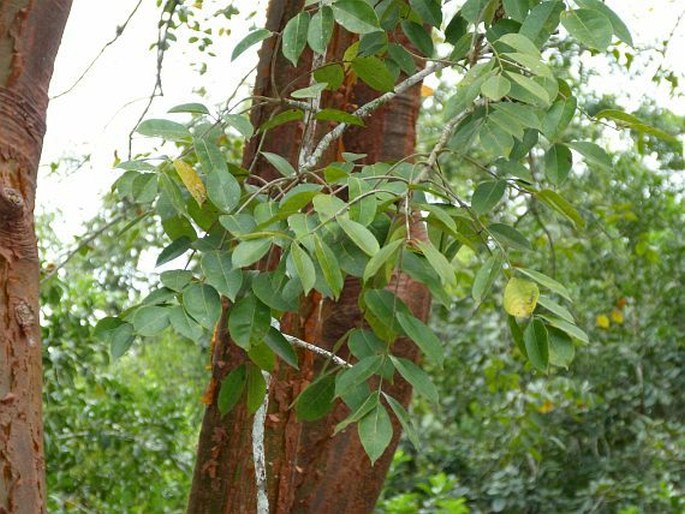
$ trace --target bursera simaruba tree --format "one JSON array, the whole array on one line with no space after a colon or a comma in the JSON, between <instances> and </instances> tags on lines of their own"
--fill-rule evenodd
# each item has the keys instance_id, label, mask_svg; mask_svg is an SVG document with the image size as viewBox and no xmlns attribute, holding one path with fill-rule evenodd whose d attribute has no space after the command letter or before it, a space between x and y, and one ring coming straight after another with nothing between
<instances>
[{"instance_id":1,"label":"bursera simaruba tree","mask_svg":"<svg viewBox=\"0 0 685 514\"><path fill-rule=\"evenodd\" d=\"M400 434L399 423L394 419L394 440L373 467L353 426L333 437L335 426L349 414L349 409L339 400L333 411L318 422L298 422L292 403L316 375L321 359L303 350L298 371L281 364L272 376L265 439L268 501L272 513L365 513L371 511L378 497ZM222 418L216 404L216 387L211 387L198 450L198 455L188 513L256 512L257 494L252 453L252 419L242 402ZM327 157L331 161L344 151L367 154L367 162L396 161L414 153L415 127L420 101L418 84L380 109L367 119L365 127L347 131L337 145L333 145ZM358 279L348 278L339 301L333 302L314 294L305 300L299 315L288 315L282 322L282 330L327 349L349 330L361 325L358 298L360 287ZM254 95L260 97L280 96L309 84L312 55L305 53L296 69L278 52L275 38L265 41L261 50ZM233 369L247 360L245 353L230 341L225 327L228 305L224 305L224 314L215 333L212 382L215 386ZM259 149L285 156L296 166L303 137L303 124L288 123L269 131ZM379 95L360 82L344 84L339 91L323 96L325 106L349 110ZM426 289L401 274L392 286L418 318L426 319L430 302ZM302 10L302 2L295 0L270 0L266 27L275 32L281 32L287 21ZM336 30L327 55L328 60L337 60L353 40L352 35L343 30ZM397 377L394 383L383 388L406 406L411 396L411 388L403 379ZM411 341L400 339L393 347L393 354L415 360L418 352ZM243 158L244 168L250 167L258 148L258 138L253 138L247 145ZM263 158L259 157L253 169L255 174L272 179L275 172ZM274 110L272 106L253 109L252 124L259 127ZM339 354L347 359L348 355L343 349ZM320 132L330 127L320 126Z\"/></svg>"}]
</instances>

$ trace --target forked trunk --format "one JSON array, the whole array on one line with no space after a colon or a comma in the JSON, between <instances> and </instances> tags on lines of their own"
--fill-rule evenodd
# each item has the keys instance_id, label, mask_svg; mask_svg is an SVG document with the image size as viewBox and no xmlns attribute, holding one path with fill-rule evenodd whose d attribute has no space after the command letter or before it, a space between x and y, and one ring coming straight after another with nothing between
<instances>
[{"instance_id":1,"label":"forked trunk","mask_svg":"<svg viewBox=\"0 0 685 514\"><path fill-rule=\"evenodd\" d=\"M3 0L0 4L0 513L34 514L46 511L41 396L42 373L39 316L39 266L33 216L37 172L45 129L45 119L48 100L47 92L56 54L71 5L71 0Z\"/></svg>"},{"instance_id":2,"label":"forked trunk","mask_svg":"<svg viewBox=\"0 0 685 514\"><path fill-rule=\"evenodd\" d=\"M335 426L350 413L340 401L329 415L317 422L299 422L292 407L294 399L311 382L321 363L310 353L300 352L300 371L283 365L274 371L270 388L265 440L267 473L267 492L271 513L288 514L292 513L363 514L372 511L378 497L400 435L399 423L393 419L395 434L391 445L372 468L353 426L332 438ZM252 418L242 402L222 418L215 403L219 381L248 358L227 336L225 312L214 338L213 376L208 406L203 423L188 511L192 514L256 513L256 487L252 454ZM366 128L349 131L330 153L329 161L343 150L366 154L368 162L397 160L413 153L420 86L416 86L379 110L366 120ZM323 301L315 293L304 302L299 315L289 315L281 322L283 330L329 350L340 336L362 323L357 301L360 285L357 279L348 279L339 302ZM291 83L291 90L308 85L311 56L305 52L298 69L292 68L275 47L273 38L266 41L261 51L254 95L273 96L272 84L279 88ZM288 123L268 132L261 148L286 156L295 166L302 137L302 124ZM393 288L419 318L427 319L430 300L426 288L400 275ZM348 84L339 93L323 97L324 106L340 108L366 103L377 94L362 84ZM303 8L299 0L270 0L267 28L280 32L288 20ZM404 380L396 377L395 384L384 389L406 406L411 398L411 388ZM350 34L336 30L327 58L341 54L352 41ZM393 354L416 361L418 353L413 343L401 339L393 347ZM255 157L257 144L254 139L246 148L242 163L248 167ZM272 112L260 107L252 113L252 122L258 127ZM271 168L260 158L253 169L254 173L270 178ZM422 227L417 224L415 237L421 237Z\"/></svg>"}]
</instances>

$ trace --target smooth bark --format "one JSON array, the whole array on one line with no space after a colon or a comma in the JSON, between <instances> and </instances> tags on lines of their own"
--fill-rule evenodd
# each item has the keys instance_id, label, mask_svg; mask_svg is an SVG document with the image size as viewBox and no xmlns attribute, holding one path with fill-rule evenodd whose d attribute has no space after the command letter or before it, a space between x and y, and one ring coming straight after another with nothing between
<instances>
[{"instance_id":1,"label":"smooth bark","mask_svg":"<svg viewBox=\"0 0 685 514\"><path fill-rule=\"evenodd\" d=\"M36 1L25 0L0 2L0 513L22 513L31 514L46 512L41 397L42 377L39 312L39 266L33 216L37 172L45 129L45 120L48 97L47 93L56 54L71 5L71 0L52 0Z\"/></svg>"}]
</instances>

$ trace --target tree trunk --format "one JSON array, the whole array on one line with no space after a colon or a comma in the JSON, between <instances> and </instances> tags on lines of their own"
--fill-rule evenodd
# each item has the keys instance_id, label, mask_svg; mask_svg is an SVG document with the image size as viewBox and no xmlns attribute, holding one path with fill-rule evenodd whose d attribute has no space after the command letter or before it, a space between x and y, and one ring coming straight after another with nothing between
<instances>
[{"instance_id":1,"label":"tree trunk","mask_svg":"<svg viewBox=\"0 0 685 514\"><path fill-rule=\"evenodd\" d=\"M284 365L274 371L270 387L265 439L267 470L267 492L271 513L288 514L292 513L363 514L373 511L400 436L400 424L393 418L395 437L383 456L372 467L353 426L332 438L335 426L350 413L340 401L329 415L317 422L300 423L291 407L295 398L313 379L320 363L310 352L300 352L300 371ZM242 402L222 419L215 404L219 381L247 359L243 351L230 341L226 332L224 315L214 338L213 374L198 449L198 454L188 511L192 514L256 512L256 486L252 456L252 418ZM416 86L367 118L365 129L348 130L341 142L329 152L328 159L333 159L343 150L367 154L368 163L382 160L395 161L413 153L421 86ZM360 285L357 279L348 279L339 302L324 301L316 293L306 299L298 315L288 315L282 322L282 330L330 350L341 335L362 323L357 301ZM306 52L296 70L282 57L271 38L262 47L254 95L273 96L272 83L278 88L291 83L290 91L308 85L307 71L312 57ZM268 132L261 148L284 156L296 165L303 129L302 124L288 123ZM392 287L420 319L427 318L431 298L424 287L400 274ZM378 95L362 84L349 84L336 94L322 98L324 106L342 109L353 104L362 105ZM267 20L267 29L280 32L289 18L301 10L302 0L271 0ZM328 60L338 59L353 40L348 32L337 31L329 48ZM384 389L406 406L411 398L411 387L397 376L394 383ZM393 354L413 360L419 356L415 344L401 339L393 347ZM260 157L251 172L267 178L273 178L273 170ZM255 157L258 142L254 138L246 148L242 164L247 168ZM258 126L272 114L272 109L260 108L252 112L253 125ZM423 227L416 224L414 237L422 237Z\"/></svg>"},{"instance_id":2,"label":"tree trunk","mask_svg":"<svg viewBox=\"0 0 685 514\"><path fill-rule=\"evenodd\" d=\"M41 394L42 373L39 316L39 266L33 216L37 172L45 129L45 118L48 101L47 93L56 54L71 5L71 0L3 0L0 5L0 512L33 514L46 511L44 469Z\"/></svg>"}]
</instances>

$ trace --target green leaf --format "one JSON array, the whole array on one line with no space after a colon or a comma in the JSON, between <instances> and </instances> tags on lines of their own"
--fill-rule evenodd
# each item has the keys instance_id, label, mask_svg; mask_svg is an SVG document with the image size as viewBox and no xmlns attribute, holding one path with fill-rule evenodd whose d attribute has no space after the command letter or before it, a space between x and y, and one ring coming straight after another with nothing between
<instances>
[{"instance_id":1,"label":"green leaf","mask_svg":"<svg viewBox=\"0 0 685 514\"><path fill-rule=\"evenodd\" d=\"M133 336L134 327L129 323L123 323L114 330L112 332L110 339L110 352L113 359L117 359L124 355L131 346L134 340L134 334Z\"/></svg>"},{"instance_id":2,"label":"green leaf","mask_svg":"<svg viewBox=\"0 0 685 514\"><path fill-rule=\"evenodd\" d=\"M299 244L293 243L291 246L291 250L290 254L292 257L296 272L299 278L303 288L304 294L307 295L314 286L316 278L315 268L312 260L305 250L302 249Z\"/></svg>"},{"instance_id":3,"label":"green leaf","mask_svg":"<svg viewBox=\"0 0 685 514\"><path fill-rule=\"evenodd\" d=\"M523 335L526 350L528 358L535 368L543 372L547 370L549 362L549 342L548 333L543 322L538 319L534 319L526 328Z\"/></svg>"},{"instance_id":4,"label":"green leaf","mask_svg":"<svg viewBox=\"0 0 685 514\"><path fill-rule=\"evenodd\" d=\"M393 364L400 374L407 382L411 384L415 391L425 397L431 402L435 404L439 403L439 395L436 387L431 380L428 374L415 364L407 359L390 356L391 360Z\"/></svg>"},{"instance_id":5,"label":"green leaf","mask_svg":"<svg viewBox=\"0 0 685 514\"><path fill-rule=\"evenodd\" d=\"M314 83L313 85L300 89L294 91L290 94L293 98L304 99L315 98L319 97L322 91L326 89L327 85L326 83Z\"/></svg>"},{"instance_id":6,"label":"green leaf","mask_svg":"<svg viewBox=\"0 0 685 514\"><path fill-rule=\"evenodd\" d=\"M151 305L142 307L135 311L131 320L136 334L147 337L156 335L163 330L169 325L169 308Z\"/></svg>"},{"instance_id":7,"label":"green leaf","mask_svg":"<svg viewBox=\"0 0 685 514\"><path fill-rule=\"evenodd\" d=\"M297 173L291 164L283 157L277 154L269 152L263 151L261 153L278 172L285 177L294 177Z\"/></svg>"},{"instance_id":8,"label":"green leaf","mask_svg":"<svg viewBox=\"0 0 685 514\"><path fill-rule=\"evenodd\" d=\"M383 453L392 440L393 430L390 418L385 408L380 404L360 420L358 424L358 432L361 443L373 465Z\"/></svg>"},{"instance_id":9,"label":"green leaf","mask_svg":"<svg viewBox=\"0 0 685 514\"><path fill-rule=\"evenodd\" d=\"M182 306L173 306L169 311L169 318L172 328L179 334L197 343L204 333L203 329L193 318L192 319Z\"/></svg>"},{"instance_id":10,"label":"green leaf","mask_svg":"<svg viewBox=\"0 0 685 514\"><path fill-rule=\"evenodd\" d=\"M575 348L571 338L564 332L554 328L552 328L548 331L549 335L549 363L555 366L568 368L575 356Z\"/></svg>"},{"instance_id":11,"label":"green leaf","mask_svg":"<svg viewBox=\"0 0 685 514\"><path fill-rule=\"evenodd\" d=\"M297 418L301 421L315 421L323 417L331 410L335 396L335 375L325 375L317 379L308 386L298 397L295 404Z\"/></svg>"},{"instance_id":12,"label":"green leaf","mask_svg":"<svg viewBox=\"0 0 685 514\"><path fill-rule=\"evenodd\" d=\"M411 54L401 45L394 43L390 43L387 50L389 56L400 68L406 75L410 76L416 72L416 64Z\"/></svg>"},{"instance_id":13,"label":"green leaf","mask_svg":"<svg viewBox=\"0 0 685 514\"><path fill-rule=\"evenodd\" d=\"M583 228L585 225L585 221L574 207L566 200L557 193L551 190L546 189L535 193L536 197L543 202L573 223L576 228Z\"/></svg>"},{"instance_id":14,"label":"green leaf","mask_svg":"<svg viewBox=\"0 0 685 514\"><path fill-rule=\"evenodd\" d=\"M503 43L521 53L534 58L539 61L540 61L542 57L538 48L530 39L523 34L517 33L509 33L502 36L497 40L502 43Z\"/></svg>"},{"instance_id":15,"label":"green leaf","mask_svg":"<svg viewBox=\"0 0 685 514\"><path fill-rule=\"evenodd\" d=\"M289 122L304 120L304 112L299 109L289 109L278 114L266 121L259 127L258 132L259 133L265 132L276 127Z\"/></svg>"},{"instance_id":16,"label":"green leaf","mask_svg":"<svg viewBox=\"0 0 685 514\"><path fill-rule=\"evenodd\" d=\"M545 173L547 178L552 184L559 185L565 181L571 169L573 162L571 151L566 145L556 143L549 148L546 153L544 162L545 166Z\"/></svg>"},{"instance_id":17,"label":"green leaf","mask_svg":"<svg viewBox=\"0 0 685 514\"><path fill-rule=\"evenodd\" d=\"M594 143L577 141L578 142L571 142L566 144L574 150L578 151L585 159L587 164L595 166L608 171L612 169L613 165L611 159L603 149Z\"/></svg>"},{"instance_id":18,"label":"green leaf","mask_svg":"<svg viewBox=\"0 0 685 514\"><path fill-rule=\"evenodd\" d=\"M377 254L380 249L379 243L371 231L359 223L352 220L340 217L337 220L339 224L350 239L365 253L370 256Z\"/></svg>"},{"instance_id":19,"label":"green leaf","mask_svg":"<svg viewBox=\"0 0 685 514\"><path fill-rule=\"evenodd\" d=\"M635 116L616 109L605 109L595 115L595 119L609 119L615 122L620 127L625 127L636 131L640 133L647 134L658 138L670 143L679 145L681 140L662 130L647 124Z\"/></svg>"},{"instance_id":20,"label":"green leaf","mask_svg":"<svg viewBox=\"0 0 685 514\"><path fill-rule=\"evenodd\" d=\"M241 398L246 382L246 377L247 373L246 366L243 364L234 369L222 380L217 399L217 408L222 416L226 414L232 410Z\"/></svg>"},{"instance_id":21,"label":"green leaf","mask_svg":"<svg viewBox=\"0 0 685 514\"><path fill-rule=\"evenodd\" d=\"M418 450L420 447L420 443L415 425L404 407L395 399L387 394L383 393L386 400L392 409L401 425L404 433L406 434L413 446Z\"/></svg>"},{"instance_id":22,"label":"green leaf","mask_svg":"<svg viewBox=\"0 0 685 514\"><path fill-rule=\"evenodd\" d=\"M244 116L236 114L227 114L223 116L223 119L227 125L237 130L243 137L247 139L251 138L254 133L254 128L252 124L248 118Z\"/></svg>"},{"instance_id":23,"label":"green leaf","mask_svg":"<svg viewBox=\"0 0 685 514\"><path fill-rule=\"evenodd\" d=\"M506 312L511 315L518 318L530 317L535 309L540 294L538 286L533 282L515 277L512 277L508 282L504 290L503 305Z\"/></svg>"},{"instance_id":24,"label":"green leaf","mask_svg":"<svg viewBox=\"0 0 685 514\"><path fill-rule=\"evenodd\" d=\"M208 108L204 105L200 103L185 103L173 107L166 112L173 113L181 113L204 114L206 115L210 114Z\"/></svg>"},{"instance_id":25,"label":"green leaf","mask_svg":"<svg viewBox=\"0 0 685 514\"><path fill-rule=\"evenodd\" d=\"M160 266L182 255L190 248L191 240L187 236L183 236L173 241L166 247L162 250L157 259L156 266Z\"/></svg>"},{"instance_id":26,"label":"green leaf","mask_svg":"<svg viewBox=\"0 0 685 514\"><path fill-rule=\"evenodd\" d=\"M338 89L342 84L345 78L345 74L342 66L338 64L331 64L321 67L313 72L314 79L318 82L327 84L327 89L334 91Z\"/></svg>"},{"instance_id":27,"label":"green leaf","mask_svg":"<svg viewBox=\"0 0 685 514\"><path fill-rule=\"evenodd\" d=\"M378 18L375 11L368 3L363 0L338 0L332 6L335 19L339 24L352 33L363 34L380 30L380 26Z\"/></svg>"},{"instance_id":28,"label":"green leaf","mask_svg":"<svg viewBox=\"0 0 685 514\"><path fill-rule=\"evenodd\" d=\"M282 37L282 54L296 67L299 59L299 58L306 45L310 19L309 13L305 11L300 13L289 20L283 30Z\"/></svg>"},{"instance_id":29,"label":"green leaf","mask_svg":"<svg viewBox=\"0 0 685 514\"><path fill-rule=\"evenodd\" d=\"M410 21L402 21L401 26L402 30L412 44L426 57L432 57L434 50L434 45L430 33L420 24Z\"/></svg>"},{"instance_id":30,"label":"green leaf","mask_svg":"<svg viewBox=\"0 0 685 514\"><path fill-rule=\"evenodd\" d=\"M219 318L221 311L221 303L219 295L214 288L206 284L195 283L190 285L183 290L183 305L185 309L200 325L209 330L213 330Z\"/></svg>"},{"instance_id":31,"label":"green leaf","mask_svg":"<svg viewBox=\"0 0 685 514\"><path fill-rule=\"evenodd\" d=\"M171 270L161 273L160 278L163 285L175 291L180 291L192 280L193 276L192 272L185 270Z\"/></svg>"},{"instance_id":32,"label":"green leaf","mask_svg":"<svg viewBox=\"0 0 685 514\"><path fill-rule=\"evenodd\" d=\"M242 242L235 247L232 256L232 263L234 268L242 268L247 267L257 262L268 253L272 245L272 239L255 239Z\"/></svg>"},{"instance_id":33,"label":"green leaf","mask_svg":"<svg viewBox=\"0 0 685 514\"><path fill-rule=\"evenodd\" d=\"M376 335L386 341L393 341L401 330L396 317L396 312L401 309L406 311L407 307L402 301L389 291L384 289L369 289L364 292L362 298L366 318Z\"/></svg>"},{"instance_id":34,"label":"green leaf","mask_svg":"<svg viewBox=\"0 0 685 514\"><path fill-rule=\"evenodd\" d=\"M599 0L576 0L576 3L582 8L594 10L607 17L611 24L613 32L620 40L633 47L633 41L629 30L625 24L614 11L609 8L605 3Z\"/></svg>"},{"instance_id":35,"label":"green leaf","mask_svg":"<svg viewBox=\"0 0 685 514\"><path fill-rule=\"evenodd\" d=\"M509 246L513 248L526 251L531 249L528 239L512 226L499 223L492 223L488 228L489 233L500 243L506 246Z\"/></svg>"},{"instance_id":36,"label":"green leaf","mask_svg":"<svg viewBox=\"0 0 685 514\"><path fill-rule=\"evenodd\" d=\"M597 11L589 9L577 9L563 12L560 16L561 23L568 32L586 46L599 51L604 51L610 45L613 32L613 28L609 19L604 15Z\"/></svg>"},{"instance_id":37,"label":"green leaf","mask_svg":"<svg viewBox=\"0 0 685 514\"><path fill-rule=\"evenodd\" d=\"M371 392L366 398L351 414L342 421L336 425L333 435L335 435L345 429L351 424L356 423L372 410L379 404L379 398L377 393Z\"/></svg>"},{"instance_id":38,"label":"green leaf","mask_svg":"<svg viewBox=\"0 0 685 514\"><path fill-rule=\"evenodd\" d=\"M555 302L549 298L543 295L538 298L538 305L542 306L549 311L555 314L564 320L570 323L574 323L574 319L570 311L563 306Z\"/></svg>"},{"instance_id":39,"label":"green leaf","mask_svg":"<svg viewBox=\"0 0 685 514\"><path fill-rule=\"evenodd\" d=\"M334 23L334 18L332 9L328 6L324 5L314 14L309 25L307 40L310 47L315 52L321 55L325 54L333 31Z\"/></svg>"},{"instance_id":40,"label":"green leaf","mask_svg":"<svg viewBox=\"0 0 685 514\"><path fill-rule=\"evenodd\" d=\"M525 20L529 11L531 4L529 0L503 0L502 3L506 14L511 18L520 23L523 23Z\"/></svg>"},{"instance_id":41,"label":"green leaf","mask_svg":"<svg viewBox=\"0 0 685 514\"><path fill-rule=\"evenodd\" d=\"M142 135L150 137L159 137L171 141L180 141L192 137L187 127L182 124L168 120L160 119L150 119L144 121L137 127L136 132Z\"/></svg>"},{"instance_id":42,"label":"green leaf","mask_svg":"<svg viewBox=\"0 0 685 514\"><path fill-rule=\"evenodd\" d=\"M511 86L510 81L500 75L493 75L486 80L481 86L481 92L491 100L498 101L509 93Z\"/></svg>"},{"instance_id":43,"label":"green leaf","mask_svg":"<svg viewBox=\"0 0 685 514\"><path fill-rule=\"evenodd\" d=\"M471 293L474 300L478 303L482 302L485 296L491 288L499 274L502 268L503 260L503 256L501 252L497 252L490 256L475 275Z\"/></svg>"},{"instance_id":44,"label":"green leaf","mask_svg":"<svg viewBox=\"0 0 685 514\"><path fill-rule=\"evenodd\" d=\"M347 124L349 125L364 126L364 122L358 117L341 110L330 108L325 108L315 114L315 119L321 121L333 121Z\"/></svg>"},{"instance_id":45,"label":"green leaf","mask_svg":"<svg viewBox=\"0 0 685 514\"><path fill-rule=\"evenodd\" d=\"M271 321L271 310L251 293L237 301L230 311L228 323L229 332L232 339L239 347L248 350L254 345L260 344L264 341L269 329Z\"/></svg>"},{"instance_id":46,"label":"green leaf","mask_svg":"<svg viewBox=\"0 0 685 514\"><path fill-rule=\"evenodd\" d=\"M233 268L231 260L231 256L228 252L218 251L204 252L201 259L201 267L205 275L207 283L216 289L221 294L234 301L242 285L243 279L242 270Z\"/></svg>"},{"instance_id":47,"label":"green leaf","mask_svg":"<svg viewBox=\"0 0 685 514\"><path fill-rule=\"evenodd\" d=\"M442 22L442 13L440 0L409 0L410 5L419 15L424 22L434 27L439 28Z\"/></svg>"},{"instance_id":48,"label":"green leaf","mask_svg":"<svg viewBox=\"0 0 685 514\"><path fill-rule=\"evenodd\" d=\"M541 62L540 58L534 57L528 54L517 52L512 53L505 53L501 54L502 57L508 60L519 64L527 68L531 72L536 75L549 78L554 80L554 75L552 69L548 66Z\"/></svg>"},{"instance_id":49,"label":"green leaf","mask_svg":"<svg viewBox=\"0 0 685 514\"><path fill-rule=\"evenodd\" d=\"M488 212L497 205L504 195L506 188L506 180L498 180L496 181L489 181L481 182L475 189L472 199L472 208L478 215L482 215Z\"/></svg>"},{"instance_id":50,"label":"green leaf","mask_svg":"<svg viewBox=\"0 0 685 514\"><path fill-rule=\"evenodd\" d=\"M231 61L235 60L241 54L250 47L272 36L272 32L263 28L254 31L250 33L241 40L235 47L232 53L231 57Z\"/></svg>"},{"instance_id":51,"label":"green leaf","mask_svg":"<svg viewBox=\"0 0 685 514\"><path fill-rule=\"evenodd\" d=\"M544 135L551 141L557 139L570 123L575 113L577 105L577 100L573 97L557 100L547 112L543 119L541 129Z\"/></svg>"},{"instance_id":52,"label":"green leaf","mask_svg":"<svg viewBox=\"0 0 685 514\"><path fill-rule=\"evenodd\" d=\"M350 368L346 369L336 376L335 395L341 397L360 385L364 383L379 370L384 361L384 357L380 355L375 355L361 359Z\"/></svg>"},{"instance_id":53,"label":"green leaf","mask_svg":"<svg viewBox=\"0 0 685 514\"><path fill-rule=\"evenodd\" d=\"M547 91L544 87L534 80L526 76L518 74L519 73L506 72L507 76L517 85L530 95L530 98L519 98L523 101L537 106L546 107L550 105L551 100ZM510 94L514 94L513 89Z\"/></svg>"},{"instance_id":54,"label":"green leaf","mask_svg":"<svg viewBox=\"0 0 685 514\"><path fill-rule=\"evenodd\" d=\"M342 215L347 208L347 204L335 195L321 193L315 196L312 201L314 209L319 215L322 222L325 222L337 216Z\"/></svg>"},{"instance_id":55,"label":"green leaf","mask_svg":"<svg viewBox=\"0 0 685 514\"><path fill-rule=\"evenodd\" d=\"M528 16L524 20L519 33L531 40L539 49L548 40L550 35L556 28L559 22L559 16L565 7L563 2L559 0L543 1L533 8Z\"/></svg>"},{"instance_id":56,"label":"green leaf","mask_svg":"<svg viewBox=\"0 0 685 514\"><path fill-rule=\"evenodd\" d=\"M495 123L488 121L481 128L479 134L479 138L484 150L489 153L491 157L508 156L514 144L514 140L512 136L508 131L503 129Z\"/></svg>"},{"instance_id":57,"label":"green leaf","mask_svg":"<svg viewBox=\"0 0 685 514\"><path fill-rule=\"evenodd\" d=\"M334 297L337 299L342 291L344 279L338 262L334 252L331 249L321 238L315 235L315 255L320 267L327 285L329 286Z\"/></svg>"},{"instance_id":58,"label":"green leaf","mask_svg":"<svg viewBox=\"0 0 685 514\"><path fill-rule=\"evenodd\" d=\"M260 407L263 403L267 390L267 385L261 370L254 366L248 367L246 383L247 388L246 403L249 413L254 414Z\"/></svg>"},{"instance_id":59,"label":"green leaf","mask_svg":"<svg viewBox=\"0 0 685 514\"><path fill-rule=\"evenodd\" d=\"M589 343L589 339L586 333L576 325L568 322L562 319L556 318L550 316L546 316L540 315L540 317L546 320L551 326L559 329L566 333L570 336L578 340L583 343L587 344Z\"/></svg>"},{"instance_id":60,"label":"green leaf","mask_svg":"<svg viewBox=\"0 0 685 514\"><path fill-rule=\"evenodd\" d=\"M439 367L442 367L444 360L444 351L443 346L430 327L412 315L408 312L397 311L395 315L400 325L408 337L413 340L416 344L426 356L430 360Z\"/></svg>"},{"instance_id":61,"label":"green leaf","mask_svg":"<svg viewBox=\"0 0 685 514\"><path fill-rule=\"evenodd\" d=\"M416 241L416 244L426 258L433 269L435 270L444 286L456 287L456 278L455 269L445 256L436 249L430 242Z\"/></svg>"},{"instance_id":62,"label":"green leaf","mask_svg":"<svg viewBox=\"0 0 685 514\"><path fill-rule=\"evenodd\" d=\"M381 92L388 92L393 90L395 81L394 77L390 72L384 62L372 55L364 57L360 57L353 60L351 64L352 68L359 78L371 88Z\"/></svg>"},{"instance_id":63,"label":"green leaf","mask_svg":"<svg viewBox=\"0 0 685 514\"><path fill-rule=\"evenodd\" d=\"M249 234L255 230L256 226L256 220L250 215L245 213L241 213L236 215L223 215L219 217L219 222L229 233L235 237L240 237Z\"/></svg>"},{"instance_id":64,"label":"green leaf","mask_svg":"<svg viewBox=\"0 0 685 514\"><path fill-rule=\"evenodd\" d=\"M289 365L295 369L299 369L298 357L297 354L280 331L274 327L270 327L265 337L265 342L268 347Z\"/></svg>"},{"instance_id":65,"label":"green leaf","mask_svg":"<svg viewBox=\"0 0 685 514\"><path fill-rule=\"evenodd\" d=\"M106 317L98 321L94 329L94 335L101 340L110 345L110 351L114 359L121 357L130 347L134 339L134 326L116 317Z\"/></svg>"},{"instance_id":66,"label":"green leaf","mask_svg":"<svg viewBox=\"0 0 685 514\"><path fill-rule=\"evenodd\" d=\"M570 302L573 300L567 288L557 281L537 271L524 268L517 267L516 270L537 282L539 284L562 296Z\"/></svg>"},{"instance_id":67,"label":"green leaf","mask_svg":"<svg viewBox=\"0 0 685 514\"><path fill-rule=\"evenodd\" d=\"M400 247L405 241L401 239L396 239L381 248L368 262L364 271L363 279L365 283L371 278L376 275L381 268L382 267L389 262L393 261L399 252Z\"/></svg>"}]
</instances>

